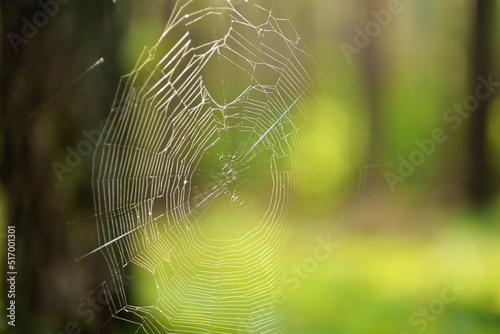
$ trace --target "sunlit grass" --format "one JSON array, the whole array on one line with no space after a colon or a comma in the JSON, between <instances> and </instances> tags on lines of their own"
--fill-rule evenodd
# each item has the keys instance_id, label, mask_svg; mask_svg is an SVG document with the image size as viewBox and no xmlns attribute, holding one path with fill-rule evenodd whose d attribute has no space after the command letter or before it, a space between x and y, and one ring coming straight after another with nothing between
<instances>
[{"instance_id":1,"label":"sunlit grass","mask_svg":"<svg viewBox=\"0 0 500 334\"><path fill-rule=\"evenodd\" d=\"M500 276L500 247L494 225L486 230L481 221L465 215L452 218L449 223L426 236L406 235L390 235L382 233L350 233L342 237L340 245L332 254L304 279L300 278L298 288L291 288L285 283L284 308L291 311L284 314L288 333L416 333L423 332L431 334L454 333L497 333L500 328L500 286L497 281ZM422 316L415 316L412 323L410 317L422 308L429 308L434 301L443 298L441 293L456 281L463 288L453 301L444 303L444 310L436 314L429 313L433 320L427 320ZM143 284L137 284L143 279L139 276L134 287L136 296L149 294ZM300 265L303 259L292 257L283 259L284 266ZM303 253L304 258L312 256L316 245L313 240L310 244L311 253Z\"/></svg>"},{"instance_id":2,"label":"sunlit grass","mask_svg":"<svg viewBox=\"0 0 500 334\"><path fill-rule=\"evenodd\" d=\"M456 223L423 240L421 237L353 234L345 237L339 250L320 268L303 281L299 289L287 295L295 311L289 321L295 323L296 333L405 333L479 333L496 333L500 328L500 289L497 281L500 276L500 245L496 235L475 227L471 221L468 225ZM455 279L466 288L450 304L446 303L443 311L436 315L423 326L410 323L410 316L424 307L428 308L433 300L441 298L442 291ZM412 320L425 319L420 315Z\"/></svg>"}]
</instances>

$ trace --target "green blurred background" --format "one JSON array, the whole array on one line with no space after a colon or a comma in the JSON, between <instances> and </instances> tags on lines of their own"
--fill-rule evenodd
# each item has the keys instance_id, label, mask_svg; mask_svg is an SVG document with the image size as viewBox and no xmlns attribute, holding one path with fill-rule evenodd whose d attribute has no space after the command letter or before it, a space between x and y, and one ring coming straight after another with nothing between
<instances>
[{"instance_id":1,"label":"green blurred background","mask_svg":"<svg viewBox=\"0 0 500 334\"><path fill-rule=\"evenodd\" d=\"M298 333L500 333L500 87L491 84L491 94L464 116L449 109L475 95L479 77L500 82L500 5L494 0L393 1L347 0L279 0L279 11L292 22L321 72L314 88L328 118L328 110L334 110L335 137L326 125L306 135L304 142L319 170L336 169L328 181L303 187L302 205L313 211L318 224L291 224L294 233L305 237L284 245L284 268L300 265L314 253L318 236L330 235L341 245L285 295L291 310L284 319ZM76 313L86 296L110 276L105 262L98 254L75 263L76 259L97 247L91 185L92 155L88 155L60 180L54 171L53 161L64 162L68 146L74 148L85 138L82 131L96 129L108 115L120 77L131 71L144 48L152 46L161 34L173 7L173 1L71 1L59 5L58 12L16 51L8 37L10 31L20 35L25 17L30 19L43 8L35 1L0 1L2 44L1 48L2 178L0 189L0 209L2 216L2 245L6 245L6 225L16 225L18 266L17 297L18 333L64 333L68 322L82 333L95 333L105 325L105 333L133 333L134 327L113 320L105 307L91 319ZM416 153L424 150L415 142L429 142L437 128L442 130L447 139L432 143L432 153ZM148 292L138 283L128 287L139 302ZM452 302L446 302L442 292L458 284L458 292ZM401 176L402 160L411 162L409 175ZM85 72L102 56L106 62ZM5 267L6 247L2 246L0 253ZM8 330L2 311L1 327ZM5 282L1 308L5 309ZM359 31L373 30L362 38Z\"/></svg>"}]
</instances>

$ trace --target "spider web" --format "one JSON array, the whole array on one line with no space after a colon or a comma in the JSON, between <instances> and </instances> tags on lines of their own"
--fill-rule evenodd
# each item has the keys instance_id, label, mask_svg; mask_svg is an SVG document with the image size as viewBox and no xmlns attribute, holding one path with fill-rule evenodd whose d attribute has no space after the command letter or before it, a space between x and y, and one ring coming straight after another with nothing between
<instances>
[{"instance_id":1,"label":"spider web","mask_svg":"<svg viewBox=\"0 0 500 334\"><path fill-rule=\"evenodd\" d=\"M300 174L296 172L307 164L295 150L303 127L313 121L312 88L315 77L315 63L306 53L299 37L289 20L279 17L277 5L251 0L243 2L192 0L176 2L165 29L156 45L144 51L132 72L121 79L108 122L96 148L93 165L93 187L99 243L98 249L107 261L113 279L104 287L117 293L106 293L113 316L136 325L140 333L277 333L283 330L282 314L275 305L274 298L282 286L279 251L297 196L294 183ZM154 290L154 297L148 305L132 305L121 274L123 268L132 266L148 274L155 286L141 288Z\"/></svg>"}]
</instances>

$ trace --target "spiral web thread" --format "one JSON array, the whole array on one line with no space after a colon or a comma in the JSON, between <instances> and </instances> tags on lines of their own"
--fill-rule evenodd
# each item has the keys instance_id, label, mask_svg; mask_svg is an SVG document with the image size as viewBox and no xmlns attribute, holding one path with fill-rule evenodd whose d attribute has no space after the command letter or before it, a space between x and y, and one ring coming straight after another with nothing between
<instances>
[{"instance_id":1,"label":"spiral web thread","mask_svg":"<svg viewBox=\"0 0 500 334\"><path fill-rule=\"evenodd\" d=\"M93 185L99 243L98 249L107 261L112 277L105 287L113 316L136 325L138 333L275 333L282 331L281 313L276 306L275 297L281 286L278 250L294 196L293 181L301 164L295 154L296 142L303 126L309 122L312 108L307 97L314 79L308 74L315 64L307 55L295 30L287 19L276 17L277 5L261 5L257 1L239 2L191 0L176 2L166 27L157 44L143 53L132 72L121 79L108 122L94 154ZM148 273L156 285L135 287L154 291L155 298L147 305L135 305L124 285L121 272L129 266Z\"/></svg>"}]
</instances>

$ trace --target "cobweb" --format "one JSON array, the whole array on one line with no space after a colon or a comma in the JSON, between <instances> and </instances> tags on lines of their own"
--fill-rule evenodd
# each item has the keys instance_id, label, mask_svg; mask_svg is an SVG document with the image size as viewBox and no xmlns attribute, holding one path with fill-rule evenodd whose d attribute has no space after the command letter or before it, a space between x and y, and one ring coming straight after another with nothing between
<instances>
[{"instance_id":1,"label":"cobweb","mask_svg":"<svg viewBox=\"0 0 500 334\"><path fill-rule=\"evenodd\" d=\"M94 155L93 186L100 250L107 262L113 279L105 285L115 292L107 295L113 316L136 325L139 333L277 333L282 331L282 315L274 300L281 287L279 251L296 196L294 181L303 163L296 153L297 141L303 127L310 122L312 86L316 75L315 63L306 53L298 35L288 19L280 18L275 2L250 0L243 2L192 0L176 2L164 31L156 45L144 51L132 72L121 79L111 113ZM148 275L152 286L140 286L144 290L153 291L154 297L148 305L135 305L124 285L121 270L132 265Z\"/></svg>"}]
</instances>

